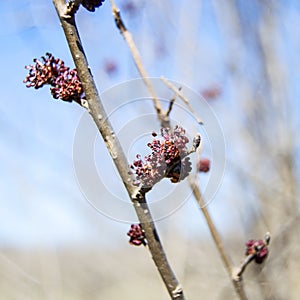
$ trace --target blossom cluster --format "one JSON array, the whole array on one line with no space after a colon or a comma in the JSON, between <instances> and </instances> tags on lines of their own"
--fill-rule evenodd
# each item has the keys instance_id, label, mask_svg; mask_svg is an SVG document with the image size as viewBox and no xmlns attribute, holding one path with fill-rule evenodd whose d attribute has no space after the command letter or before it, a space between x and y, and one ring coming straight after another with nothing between
<instances>
[{"instance_id":1,"label":"blossom cluster","mask_svg":"<svg viewBox=\"0 0 300 300\"><path fill-rule=\"evenodd\" d=\"M132 165L130 165L131 170L130 175L135 173L136 179L133 184L137 186L141 185L146 188L150 188L164 177L170 178L171 182L176 183L187 177L192 169L190 159L187 155L188 150L186 145L189 141L183 128L176 125L173 131L168 128L162 128L161 131L162 140L156 139L147 145L151 150L151 154L147 155L143 160L139 154L136 156L137 160L134 160ZM153 138L157 136L157 133L152 133Z\"/></svg>"},{"instance_id":2,"label":"blossom cluster","mask_svg":"<svg viewBox=\"0 0 300 300\"><path fill-rule=\"evenodd\" d=\"M127 234L130 238L129 243L132 245L138 246L143 244L144 246L147 244L145 238L144 232L140 224L132 224L128 233Z\"/></svg>"},{"instance_id":3,"label":"blossom cluster","mask_svg":"<svg viewBox=\"0 0 300 300\"><path fill-rule=\"evenodd\" d=\"M83 94L83 88L76 69L69 70L71 69L65 66L64 62L60 59L56 58L50 53L46 53L46 56L42 56L41 60L35 59L32 61L36 64L24 67L29 71L29 73L23 82L26 83L26 87L34 87L35 89L39 89L45 85L49 85L51 86L50 90L52 95L55 99L59 98L65 101L71 102L73 101L78 101L82 98Z\"/></svg>"},{"instance_id":4,"label":"blossom cluster","mask_svg":"<svg viewBox=\"0 0 300 300\"><path fill-rule=\"evenodd\" d=\"M246 246L245 256L251 255L255 255L255 261L257 264L261 264L265 259L268 255L269 252L267 243L262 240L256 240L250 239L252 240L247 241Z\"/></svg>"}]
</instances>

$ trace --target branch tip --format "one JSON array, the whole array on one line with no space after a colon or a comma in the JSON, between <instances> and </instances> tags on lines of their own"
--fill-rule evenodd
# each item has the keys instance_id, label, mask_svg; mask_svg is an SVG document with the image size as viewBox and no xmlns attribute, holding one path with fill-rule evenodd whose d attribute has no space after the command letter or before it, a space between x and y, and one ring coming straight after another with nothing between
<instances>
[{"instance_id":1,"label":"branch tip","mask_svg":"<svg viewBox=\"0 0 300 300\"><path fill-rule=\"evenodd\" d=\"M112 12L115 22L115 23L117 27L120 31L121 34L128 30L126 28L126 27L121 17L120 11L119 9L114 2L114 1L111 0Z\"/></svg>"},{"instance_id":2,"label":"branch tip","mask_svg":"<svg viewBox=\"0 0 300 300\"><path fill-rule=\"evenodd\" d=\"M169 89L171 89L186 105L190 111L194 116L195 117L198 124L203 125L205 125L204 124L201 118L199 117L198 116L193 108L186 97L182 94L181 89L182 91L182 87L176 88L176 86L172 84L172 83L162 76L161 79Z\"/></svg>"},{"instance_id":3,"label":"branch tip","mask_svg":"<svg viewBox=\"0 0 300 300\"><path fill-rule=\"evenodd\" d=\"M269 252L268 247L268 246L270 242L271 236L269 232L268 231L265 235L264 240L249 240L246 244L246 257L244 260L241 264L239 268L237 268L235 274L233 274L233 280L237 281L241 281L242 280L242 276L248 265L254 260L257 264L261 264L267 257Z\"/></svg>"}]
</instances>

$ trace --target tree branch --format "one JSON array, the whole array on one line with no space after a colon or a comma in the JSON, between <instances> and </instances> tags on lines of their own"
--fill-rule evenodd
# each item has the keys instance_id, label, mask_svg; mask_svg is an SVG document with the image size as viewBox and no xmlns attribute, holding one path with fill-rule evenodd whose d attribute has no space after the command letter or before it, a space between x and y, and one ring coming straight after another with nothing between
<instances>
[{"instance_id":1,"label":"tree branch","mask_svg":"<svg viewBox=\"0 0 300 300\"><path fill-rule=\"evenodd\" d=\"M53 0L54 4L62 26L79 76L82 83L88 104L87 108L95 123L102 137L126 188L134 207L145 234L152 257L164 282L169 294L172 299L184 300L183 291L178 282L168 262L154 224L146 199L145 194L132 185L132 179L128 172L128 165L126 157L121 147L120 143L115 134L112 126L107 116L103 106L90 70L87 61L80 39L77 29L74 16L65 16L66 6L64 0Z\"/></svg>"},{"instance_id":2,"label":"tree branch","mask_svg":"<svg viewBox=\"0 0 300 300\"><path fill-rule=\"evenodd\" d=\"M207 208L205 203L203 199L199 188L196 182L189 178L189 182L191 187L193 191L193 195L194 195L201 210L204 216L209 229L222 260L224 266L230 278L236 292L240 299L241 300L248 300L244 290L241 280L236 280L236 276L233 276L232 264L229 257L224 248L222 242L220 235L217 230Z\"/></svg>"},{"instance_id":3,"label":"tree branch","mask_svg":"<svg viewBox=\"0 0 300 300\"><path fill-rule=\"evenodd\" d=\"M132 55L133 59L138 71L140 74L153 100L155 109L158 117L163 127L168 127L169 120L168 115L164 111L161 106L160 102L150 81L147 73L144 67L142 62L141 57L131 34L127 29L122 18L121 19L120 11L116 5L113 0L110 0L112 11L115 21L117 27L122 35L128 46Z\"/></svg>"},{"instance_id":4,"label":"tree branch","mask_svg":"<svg viewBox=\"0 0 300 300\"><path fill-rule=\"evenodd\" d=\"M187 98L181 93L181 89L177 89L174 85L165 78L163 77L161 77L161 79L169 89L171 89L176 95L177 96L184 102L190 111L194 116L196 119L198 124L203 125L203 121L198 116L193 108L190 104Z\"/></svg>"}]
</instances>

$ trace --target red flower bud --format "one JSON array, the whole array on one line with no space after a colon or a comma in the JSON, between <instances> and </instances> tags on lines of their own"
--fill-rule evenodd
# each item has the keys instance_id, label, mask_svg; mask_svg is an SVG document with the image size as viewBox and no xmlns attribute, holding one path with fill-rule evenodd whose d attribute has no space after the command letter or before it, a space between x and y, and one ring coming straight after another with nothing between
<instances>
[{"instance_id":1,"label":"red flower bud","mask_svg":"<svg viewBox=\"0 0 300 300\"><path fill-rule=\"evenodd\" d=\"M205 173L209 171L210 169L210 160L206 158L203 158L199 160L197 164L197 168L199 172L203 172Z\"/></svg>"},{"instance_id":2,"label":"red flower bud","mask_svg":"<svg viewBox=\"0 0 300 300\"><path fill-rule=\"evenodd\" d=\"M142 245L146 245L147 244L145 239L144 232L140 224L132 224L130 229L128 233L127 234L130 238L129 243L132 245L138 246L144 244Z\"/></svg>"}]
</instances>

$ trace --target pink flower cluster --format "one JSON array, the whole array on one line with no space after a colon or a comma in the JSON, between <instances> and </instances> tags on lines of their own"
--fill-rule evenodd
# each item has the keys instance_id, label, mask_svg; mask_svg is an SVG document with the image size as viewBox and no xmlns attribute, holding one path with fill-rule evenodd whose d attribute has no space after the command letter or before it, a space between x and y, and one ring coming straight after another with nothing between
<instances>
[{"instance_id":1,"label":"pink flower cluster","mask_svg":"<svg viewBox=\"0 0 300 300\"><path fill-rule=\"evenodd\" d=\"M128 233L127 234L130 238L129 243L133 245L138 246L143 244L144 246L147 244L145 238L145 236L140 224L132 224L130 229Z\"/></svg>"},{"instance_id":2,"label":"pink flower cluster","mask_svg":"<svg viewBox=\"0 0 300 300\"><path fill-rule=\"evenodd\" d=\"M83 94L83 90L82 85L77 73L77 70L75 69L70 70L68 66L67 68L64 63L61 59L55 58L51 53L46 53L46 57L42 56L41 60L35 59L33 60L36 65L30 65L25 67L29 72L24 81L22 82L26 83L26 87L33 87L37 90L45 85L50 85L51 95L56 99L60 98L65 101L72 102L73 100L78 102L82 98Z\"/></svg>"},{"instance_id":3,"label":"pink flower cluster","mask_svg":"<svg viewBox=\"0 0 300 300\"><path fill-rule=\"evenodd\" d=\"M210 164L211 164L209 159L205 158L201 158L198 162L197 165L198 171L201 172L205 173L209 172L210 168Z\"/></svg>"},{"instance_id":4,"label":"pink flower cluster","mask_svg":"<svg viewBox=\"0 0 300 300\"><path fill-rule=\"evenodd\" d=\"M128 173L132 174L135 173L136 179L133 184L137 186L141 185L145 188L150 188L164 177L170 178L171 182L176 183L186 178L192 169L189 157L186 157L187 153L187 149L186 145L189 141L183 128L179 126L176 126L172 132L169 128L162 128L161 131L162 140L155 139L147 145L151 150L152 152L142 160L140 155L136 156L137 160L134 161L132 165L130 165L131 171ZM156 137L157 133L153 133L152 136Z\"/></svg>"},{"instance_id":5,"label":"pink flower cluster","mask_svg":"<svg viewBox=\"0 0 300 300\"><path fill-rule=\"evenodd\" d=\"M246 246L246 250L245 254L246 256L251 255L255 255L255 262L259 264L261 264L265 259L268 255L269 251L268 249L268 245L262 240L257 240L250 239L252 240L247 241Z\"/></svg>"},{"instance_id":6,"label":"pink flower cluster","mask_svg":"<svg viewBox=\"0 0 300 300\"><path fill-rule=\"evenodd\" d=\"M55 80L54 85L55 86L50 89L51 91L52 96L56 99L61 99L65 101L79 100L83 94L83 90L81 82L77 74L76 68L72 70L68 70L61 74Z\"/></svg>"}]
</instances>

